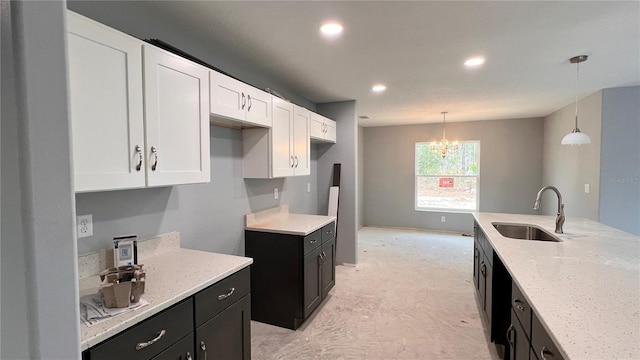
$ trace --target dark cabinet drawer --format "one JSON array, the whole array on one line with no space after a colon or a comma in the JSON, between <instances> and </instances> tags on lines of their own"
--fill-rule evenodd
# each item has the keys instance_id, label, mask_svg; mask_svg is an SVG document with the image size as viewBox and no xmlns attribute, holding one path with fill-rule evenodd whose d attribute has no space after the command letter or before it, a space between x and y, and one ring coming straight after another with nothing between
<instances>
[{"instance_id":1,"label":"dark cabinet drawer","mask_svg":"<svg viewBox=\"0 0 640 360\"><path fill-rule=\"evenodd\" d=\"M250 293L250 269L247 267L233 274L195 295L195 326L198 327L246 295Z\"/></svg>"},{"instance_id":2,"label":"dark cabinet drawer","mask_svg":"<svg viewBox=\"0 0 640 360\"><path fill-rule=\"evenodd\" d=\"M532 315L531 345L533 351L539 360L556 360L563 359L558 349L535 314Z\"/></svg>"},{"instance_id":3,"label":"dark cabinet drawer","mask_svg":"<svg viewBox=\"0 0 640 360\"><path fill-rule=\"evenodd\" d=\"M194 346L194 337L193 333L191 333L164 351L151 359L154 360L194 360L195 358L193 344Z\"/></svg>"},{"instance_id":4,"label":"dark cabinet drawer","mask_svg":"<svg viewBox=\"0 0 640 360\"><path fill-rule=\"evenodd\" d=\"M307 254L319 246L320 246L322 237L322 229L319 229L303 238L303 254L305 255Z\"/></svg>"},{"instance_id":5,"label":"dark cabinet drawer","mask_svg":"<svg viewBox=\"0 0 640 360\"><path fill-rule=\"evenodd\" d=\"M326 225L321 229L321 233L322 241L323 243L335 237L335 222L331 222L331 223Z\"/></svg>"},{"instance_id":6,"label":"dark cabinet drawer","mask_svg":"<svg viewBox=\"0 0 640 360\"><path fill-rule=\"evenodd\" d=\"M512 283L511 305L516 315L521 323L528 338L530 338L531 332L531 315L532 313L531 308L521 291L515 282Z\"/></svg>"},{"instance_id":7,"label":"dark cabinet drawer","mask_svg":"<svg viewBox=\"0 0 640 360\"><path fill-rule=\"evenodd\" d=\"M157 355L193 331L193 302L190 298L144 321L89 350L90 360L135 359L149 359Z\"/></svg>"}]
</instances>

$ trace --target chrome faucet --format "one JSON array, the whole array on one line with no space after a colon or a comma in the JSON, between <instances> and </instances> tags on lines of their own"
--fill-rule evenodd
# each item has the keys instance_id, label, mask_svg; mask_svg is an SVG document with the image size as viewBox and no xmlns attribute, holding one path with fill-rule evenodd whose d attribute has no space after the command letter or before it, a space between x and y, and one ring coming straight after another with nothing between
<instances>
[{"instance_id":1,"label":"chrome faucet","mask_svg":"<svg viewBox=\"0 0 640 360\"><path fill-rule=\"evenodd\" d=\"M565 221L564 209L564 205L562 202L562 196L557 188L553 186L546 186L538 191L533 207L533 210L538 211L540 210L541 197L545 190L553 190L556 194L558 198L558 206L557 215L555 223L555 233L563 234L563 225Z\"/></svg>"}]
</instances>

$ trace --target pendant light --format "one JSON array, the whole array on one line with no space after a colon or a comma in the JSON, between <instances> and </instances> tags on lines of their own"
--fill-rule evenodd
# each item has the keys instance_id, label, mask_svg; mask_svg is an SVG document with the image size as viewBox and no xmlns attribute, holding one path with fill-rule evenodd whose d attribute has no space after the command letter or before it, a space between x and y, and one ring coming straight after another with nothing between
<instances>
[{"instance_id":1,"label":"pendant light","mask_svg":"<svg viewBox=\"0 0 640 360\"><path fill-rule=\"evenodd\" d=\"M443 115L443 134L442 139L438 142L432 142L430 146L430 150L435 153L440 154L443 159L445 158L448 152L453 152L457 151L458 147L458 141L455 141L450 144L446 137L445 129L446 119L446 114L449 113L445 111L440 113Z\"/></svg>"},{"instance_id":2,"label":"pendant light","mask_svg":"<svg viewBox=\"0 0 640 360\"><path fill-rule=\"evenodd\" d=\"M591 140L589 136L581 131L578 127L578 90L579 68L579 64L589 59L587 55L580 55L574 57L570 59L570 63L575 63L577 68L576 79L576 85L575 108L575 128L568 134L563 137L561 144L564 145L573 145L590 144Z\"/></svg>"}]
</instances>

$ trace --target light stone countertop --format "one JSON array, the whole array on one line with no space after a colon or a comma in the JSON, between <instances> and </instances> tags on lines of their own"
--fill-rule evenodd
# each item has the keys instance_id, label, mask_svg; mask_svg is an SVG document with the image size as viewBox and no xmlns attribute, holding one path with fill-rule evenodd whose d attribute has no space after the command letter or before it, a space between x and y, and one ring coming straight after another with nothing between
<instances>
[{"instance_id":1,"label":"light stone countertop","mask_svg":"<svg viewBox=\"0 0 640 360\"><path fill-rule=\"evenodd\" d=\"M529 302L531 306L566 359L640 359L640 237L613 228L591 220L579 218L567 218L564 227L564 234L554 234L555 216L548 216L484 213L473 214L494 249ZM493 227L492 222L499 222L537 225L560 238L560 242L518 240L504 237Z\"/></svg>"},{"instance_id":2,"label":"light stone countertop","mask_svg":"<svg viewBox=\"0 0 640 360\"><path fill-rule=\"evenodd\" d=\"M177 247L142 259L138 262L143 264L146 271L146 279L145 292L141 297L151 304L131 312L122 314L89 327L81 322L81 352L185 299L230 275L248 266L253 262L251 258L192 250ZM96 275L79 278L80 297L98 292L100 282L100 278Z\"/></svg>"},{"instance_id":3,"label":"light stone countertop","mask_svg":"<svg viewBox=\"0 0 640 360\"><path fill-rule=\"evenodd\" d=\"M335 216L296 214L289 213L288 204L278 207L259 212L246 215L246 230L275 233L305 236L336 220Z\"/></svg>"}]
</instances>

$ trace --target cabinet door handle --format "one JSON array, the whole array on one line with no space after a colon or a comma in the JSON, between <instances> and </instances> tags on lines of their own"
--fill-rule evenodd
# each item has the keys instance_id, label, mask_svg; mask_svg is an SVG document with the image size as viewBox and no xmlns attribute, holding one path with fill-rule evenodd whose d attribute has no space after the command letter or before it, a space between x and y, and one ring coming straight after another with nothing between
<instances>
[{"instance_id":1,"label":"cabinet door handle","mask_svg":"<svg viewBox=\"0 0 640 360\"><path fill-rule=\"evenodd\" d=\"M206 360L207 360L207 355L206 346L203 340L202 342L201 340L200 344L200 348L204 353L204 355L203 359Z\"/></svg>"},{"instance_id":2,"label":"cabinet door handle","mask_svg":"<svg viewBox=\"0 0 640 360\"><path fill-rule=\"evenodd\" d=\"M247 93L248 102L248 106L247 111L250 111L252 106L252 100L250 95L248 94Z\"/></svg>"},{"instance_id":3,"label":"cabinet door handle","mask_svg":"<svg viewBox=\"0 0 640 360\"><path fill-rule=\"evenodd\" d=\"M136 155L138 156L138 162L136 166L136 171L141 171L142 161L143 161L142 148L138 145L136 145L135 148Z\"/></svg>"},{"instance_id":4,"label":"cabinet door handle","mask_svg":"<svg viewBox=\"0 0 640 360\"><path fill-rule=\"evenodd\" d=\"M156 337L153 339L146 342L142 342L137 344L135 348L137 350L135 351L141 350L153 344L158 341L166 334L166 330L162 329L164 330L161 330L157 337Z\"/></svg>"},{"instance_id":5,"label":"cabinet door handle","mask_svg":"<svg viewBox=\"0 0 640 360\"><path fill-rule=\"evenodd\" d=\"M552 352L545 347L547 346L543 346L540 352L540 360L547 360L547 357L546 359L545 355L549 355L553 357L553 352Z\"/></svg>"},{"instance_id":6,"label":"cabinet door handle","mask_svg":"<svg viewBox=\"0 0 640 360\"><path fill-rule=\"evenodd\" d=\"M190 353L188 352L187 351L185 360L192 360L192 357Z\"/></svg>"},{"instance_id":7,"label":"cabinet door handle","mask_svg":"<svg viewBox=\"0 0 640 360\"><path fill-rule=\"evenodd\" d=\"M481 264L481 274L484 276L486 276L486 265L484 264L484 260Z\"/></svg>"},{"instance_id":8,"label":"cabinet door handle","mask_svg":"<svg viewBox=\"0 0 640 360\"><path fill-rule=\"evenodd\" d=\"M218 296L218 300L221 301L227 299L229 297L234 293L235 289L233 287L229 289L229 290L226 294L222 294Z\"/></svg>"},{"instance_id":9,"label":"cabinet door handle","mask_svg":"<svg viewBox=\"0 0 640 360\"><path fill-rule=\"evenodd\" d=\"M516 308L522 312L526 311L525 310L524 306L522 305L523 303L520 299L516 298L515 300L514 298L513 304Z\"/></svg>"},{"instance_id":10,"label":"cabinet door handle","mask_svg":"<svg viewBox=\"0 0 640 360\"><path fill-rule=\"evenodd\" d=\"M246 103L246 98L244 92L242 92L242 104L241 109L244 110Z\"/></svg>"},{"instance_id":11,"label":"cabinet door handle","mask_svg":"<svg viewBox=\"0 0 640 360\"><path fill-rule=\"evenodd\" d=\"M515 328L513 324L510 324L510 325L506 333L507 340L511 347L513 348L514 343L512 340L511 334L515 331Z\"/></svg>"},{"instance_id":12,"label":"cabinet door handle","mask_svg":"<svg viewBox=\"0 0 640 360\"><path fill-rule=\"evenodd\" d=\"M154 157L154 161L151 167L151 170L154 171L156 170L158 163L158 155L157 148L153 146L151 147L151 151Z\"/></svg>"},{"instance_id":13,"label":"cabinet door handle","mask_svg":"<svg viewBox=\"0 0 640 360\"><path fill-rule=\"evenodd\" d=\"M297 168L299 163L297 155L295 157L295 168Z\"/></svg>"},{"instance_id":14,"label":"cabinet door handle","mask_svg":"<svg viewBox=\"0 0 640 360\"><path fill-rule=\"evenodd\" d=\"M295 161L293 155L291 157L290 167L293 168L295 163Z\"/></svg>"}]
</instances>

